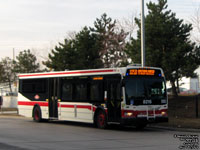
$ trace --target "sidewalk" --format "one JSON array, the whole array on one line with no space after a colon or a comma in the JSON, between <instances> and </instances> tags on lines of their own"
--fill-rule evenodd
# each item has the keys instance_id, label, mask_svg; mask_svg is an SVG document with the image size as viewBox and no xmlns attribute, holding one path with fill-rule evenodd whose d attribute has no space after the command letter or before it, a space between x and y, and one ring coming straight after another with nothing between
<instances>
[{"instance_id":1,"label":"sidewalk","mask_svg":"<svg viewBox=\"0 0 200 150\"><path fill-rule=\"evenodd\" d=\"M169 121L170 122L166 123L150 124L149 127L164 129L168 130L172 130L193 132L199 132L200 134L200 118L187 118L169 117Z\"/></svg>"},{"instance_id":2,"label":"sidewalk","mask_svg":"<svg viewBox=\"0 0 200 150\"><path fill-rule=\"evenodd\" d=\"M191 132L200 133L200 129L189 128L185 128L179 127L181 128L170 126L166 126L152 125L147 126L150 128L153 128L165 130L176 131L187 132Z\"/></svg>"},{"instance_id":3,"label":"sidewalk","mask_svg":"<svg viewBox=\"0 0 200 150\"><path fill-rule=\"evenodd\" d=\"M18 109L16 108L1 108L0 110L0 114L3 115L18 115Z\"/></svg>"}]
</instances>

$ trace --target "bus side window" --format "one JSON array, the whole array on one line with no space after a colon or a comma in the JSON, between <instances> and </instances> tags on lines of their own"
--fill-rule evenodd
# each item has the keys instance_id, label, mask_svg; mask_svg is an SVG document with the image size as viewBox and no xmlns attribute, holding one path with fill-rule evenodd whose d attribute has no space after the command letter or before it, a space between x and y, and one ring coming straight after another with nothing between
<instances>
[{"instance_id":1,"label":"bus side window","mask_svg":"<svg viewBox=\"0 0 200 150\"><path fill-rule=\"evenodd\" d=\"M48 93L47 86L47 79L23 79L25 80L20 80L19 92L24 96L32 101L45 101L46 98ZM36 97L35 97L36 95L40 95Z\"/></svg>"},{"instance_id":2,"label":"bus side window","mask_svg":"<svg viewBox=\"0 0 200 150\"><path fill-rule=\"evenodd\" d=\"M72 89L73 87L71 82L67 82L67 80L63 81L61 89L62 93L62 97L61 95L62 99L61 97L62 101L72 101Z\"/></svg>"},{"instance_id":3,"label":"bus side window","mask_svg":"<svg viewBox=\"0 0 200 150\"><path fill-rule=\"evenodd\" d=\"M22 83L22 87L20 87L20 91L23 93L45 93L46 91L46 79L30 79L26 80L23 80Z\"/></svg>"},{"instance_id":4,"label":"bus side window","mask_svg":"<svg viewBox=\"0 0 200 150\"><path fill-rule=\"evenodd\" d=\"M84 102L82 101L87 101L87 84L85 83L78 83L76 84L74 90L75 88L74 95L74 100L77 101Z\"/></svg>"},{"instance_id":5,"label":"bus side window","mask_svg":"<svg viewBox=\"0 0 200 150\"><path fill-rule=\"evenodd\" d=\"M93 81L90 85L90 100L93 102L98 102L103 101L103 89L102 82L100 81L93 82L95 81Z\"/></svg>"}]
</instances>

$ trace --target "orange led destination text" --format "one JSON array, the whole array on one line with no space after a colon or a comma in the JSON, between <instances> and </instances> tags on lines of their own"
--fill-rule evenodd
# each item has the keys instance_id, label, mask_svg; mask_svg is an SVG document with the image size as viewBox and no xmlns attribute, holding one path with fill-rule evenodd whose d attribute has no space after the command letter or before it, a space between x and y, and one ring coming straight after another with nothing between
<instances>
[{"instance_id":1,"label":"orange led destination text","mask_svg":"<svg viewBox=\"0 0 200 150\"><path fill-rule=\"evenodd\" d=\"M103 77L93 77L93 80L103 80Z\"/></svg>"},{"instance_id":2,"label":"orange led destination text","mask_svg":"<svg viewBox=\"0 0 200 150\"><path fill-rule=\"evenodd\" d=\"M155 74L155 70L151 70L139 69L140 70L135 69L131 69L130 71L129 69L129 74L132 75L154 75Z\"/></svg>"}]
</instances>

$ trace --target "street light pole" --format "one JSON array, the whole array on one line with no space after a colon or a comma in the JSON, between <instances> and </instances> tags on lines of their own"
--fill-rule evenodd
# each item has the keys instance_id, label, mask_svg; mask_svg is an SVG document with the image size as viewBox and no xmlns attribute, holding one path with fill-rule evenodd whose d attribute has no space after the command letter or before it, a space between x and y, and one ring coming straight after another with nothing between
<instances>
[{"instance_id":1,"label":"street light pole","mask_svg":"<svg viewBox=\"0 0 200 150\"><path fill-rule=\"evenodd\" d=\"M144 0L141 0L141 63L143 68L145 65L145 29L144 22L145 24L144 13Z\"/></svg>"},{"instance_id":2,"label":"street light pole","mask_svg":"<svg viewBox=\"0 0 200 150\"><path fill-rule=\"evenodd\" d=\"M13 62L15 59L15 48L13 48Z\"/></svg>"}]
</instances>

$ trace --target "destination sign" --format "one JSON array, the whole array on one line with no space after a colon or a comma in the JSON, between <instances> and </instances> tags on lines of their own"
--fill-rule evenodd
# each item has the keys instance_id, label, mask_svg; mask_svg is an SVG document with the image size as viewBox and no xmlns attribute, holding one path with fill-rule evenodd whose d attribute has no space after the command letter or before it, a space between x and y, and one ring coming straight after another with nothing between
<instances>
[{"instance_id":1,"label":"destination sign","mask_svg":"<svg viewBox=\"0 0 200 150\"><path fill-rule=\"evenodd\" d=\"M127 74L125 75L130 76L161 76L161 71L160 70L150 69L129 69L128 71L127 69Z\"/></svg>"},{"instance_id":2,"label":"destination sign","mask_svg":"<svg viewBox=\"0 0 200 150\"><path fill-rule=\"evenodd\" d=\"M93 80L103 80L103 77L93 77Z\"/></svg>"}]
</instances>

